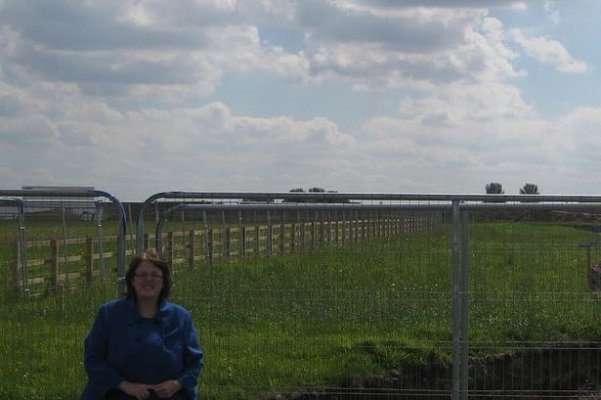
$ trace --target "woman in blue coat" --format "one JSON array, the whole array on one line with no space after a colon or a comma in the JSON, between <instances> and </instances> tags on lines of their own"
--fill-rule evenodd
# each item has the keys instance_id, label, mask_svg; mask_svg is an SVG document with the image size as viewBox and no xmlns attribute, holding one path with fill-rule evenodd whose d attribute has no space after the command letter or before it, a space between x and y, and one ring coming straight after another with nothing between
<instances>
[{"instance_id":1,"label":"woman in blue coat","mask_svg":"<svg viewBox=\"0 0 601 400\"><path fill-rule=\"evenodd\" d=\"M189 312L182 307L167 301L172 284L170 268L157 252L147 251L134 257L126 274L127 299L112 301L101 306L91 329L84 342L84 364L88 380L80 400L152 400L157 399L192 400L197 398L197 383L203 363L203 355Z\"/></svg>"}]
</instances>

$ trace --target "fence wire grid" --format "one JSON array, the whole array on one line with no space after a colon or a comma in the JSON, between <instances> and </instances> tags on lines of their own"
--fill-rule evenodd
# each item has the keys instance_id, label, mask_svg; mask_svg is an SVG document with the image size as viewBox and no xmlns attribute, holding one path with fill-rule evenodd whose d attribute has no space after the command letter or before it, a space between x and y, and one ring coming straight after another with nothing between
<instances>
[{"instance_id":1,"label":"fence wire grid","mask_svg":"<svg viewBox=\"0 0 601 400\"><path fill-rule=\"evenodd\" d=\"M172 300L190 309L206 355L200 386L200 399L592 399L601 397L601 250L601 197L529 196L229 193L160 193L141 203L121 203L101 193L74 196L64 193L31 196L17 191L0 193L1 266L4 273L0 311L0 351L5 359L0 365L0 392L0 399L77 399L83 387L82 343L99 305L121 294L123 267L138 249L158 248L174 268Z\"/></svg>"}]
</instances>

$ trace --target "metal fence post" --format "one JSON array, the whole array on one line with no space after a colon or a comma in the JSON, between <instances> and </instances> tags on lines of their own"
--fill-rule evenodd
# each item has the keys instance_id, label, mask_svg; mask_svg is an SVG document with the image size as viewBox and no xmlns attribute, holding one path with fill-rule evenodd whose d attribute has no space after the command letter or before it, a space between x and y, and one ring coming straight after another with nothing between
<instances>
[{"instance_id":1,"label":"metal fence post","mask_svg":"<svg viewBox=\"0 0 601 400\"><path fill-rule=\"evenodd\" d=\"M21 271L22 277L24 298L27 300L29 299L29 280L27 256L27 244L25 238L25 215L24 204L22 200L19 203L19 214L18 218L19 222L18 245L19 263Z\"/></svg>"},{"instance_id":2,"label":"metal fence post","mask_svg":"<svg viewBox=\"0 0 601 400\"><path fill-rule=\"evenodd\" d=\"M102 213L103 215L102 209L97 201L96 206L96 225L97 247L99 255L99 262L100 280L103 282L105 278L105 271L104 250L104 246L103 242L104 242L102 235Z\"/></svg>"},{"instance_id":3,"label":"metal fence post","mask_svg":"<svg viewBox=\"0 0 601 400\"><path fill-rule=\"evenodd\" d=\"M469 243L468 230L469 216L467 211L461 211L459 200L453 200L452 205L452 241L451 245L452 253L453 287L453 310L452 314L453 324L453 351L452 386L452 400L467 400L468 396L468 292L469 270Z\"/></svg>"},{"instance_id":4,"label":"metal fence post","mask_svg":"<svg viewBox=\"0 0 601 400\"><path fill-rule=\"evenodd\" d=\"M461 236L460 221L460 214L459 201L456 200L452 202L452 232L451 241L452 263L453 288L452 299L452 321L453 341L452 364L452 400L460 400L462 392L461 365L461 348L460 344L461 338L461 313L460 294L461 290L460 286L461 282L460 275L461 264L460 245Z\"/></svg>"},{"instance_id":5,"label":"metal fence post","mask_svg":"<svg viewBox=\"0 0 601 400\"><path fill-rule=\"evenodd\" d=\"M461 299L461 345L462 355L461 362L462 384L462 394L461 399L468 400L468 361L469 339L469 314L468 310L469 304L469 277L470 273L469 264L469 211L466 210L461 212L461 282L462 286Z\"/></svg>"}]
</instances>

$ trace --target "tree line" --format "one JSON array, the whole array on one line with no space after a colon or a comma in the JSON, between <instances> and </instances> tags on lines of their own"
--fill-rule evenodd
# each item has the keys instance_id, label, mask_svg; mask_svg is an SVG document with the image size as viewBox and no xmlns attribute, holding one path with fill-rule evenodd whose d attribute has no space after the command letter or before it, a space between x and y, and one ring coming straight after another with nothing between
<instances>
[{"instance_id":1,"label":"tree line","mask_svg":"<svg viewBox=\"0 0 601 400\"><path fill-rule=\"evenodd\" d=\"M519 190L519 194L524 195L540 195L539 189L537 185L532 183L525 183ZM312 187L306 191L302 188L294 188L289 191L292 193L338 193L334 190L327 190L323 188L319 187ZM497 182L491 182L485 186L486 194L505 194L502 184Z\"/></svg>"},{"instance_id":2,"label":"tree line","mask_svg":"<svg viewBox=\"0 0 601 400\"><path fill-rule=\"evenodd\" d=\"M537 185L532 183L525 183L523 187L519 189L519 194L524 195L536 195L540 194L539 190ZM501 183L496 182L491 182L485 186L486 194L505 194Z\"/></svg>"}]
</instances>

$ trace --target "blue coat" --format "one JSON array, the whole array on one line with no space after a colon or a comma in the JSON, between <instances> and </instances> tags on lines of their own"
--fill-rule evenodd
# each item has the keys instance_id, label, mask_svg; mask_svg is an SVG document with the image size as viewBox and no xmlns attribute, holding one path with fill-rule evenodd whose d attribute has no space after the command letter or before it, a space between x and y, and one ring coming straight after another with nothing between
<instances>
[{"instance_id":1,"label":"blue coat","mask_svg":"<svg viewBox=\"0 0 601 400\"><path fill-rule=\"evenodd\" d=\"M137 383L156 384L169 379L176 379L181 383L182 391L189 400L197 399L197 383L203 363L203 353L198 341L189 312L181 306L165 301L160 304L154 319L142 318L136 307L135 300L130 298L125 300L115 300L101 306L91 329L84 342L84 365L89 378L80 400L104 400L106 393L124 380Z\"/></svg>"}]
</instances>

